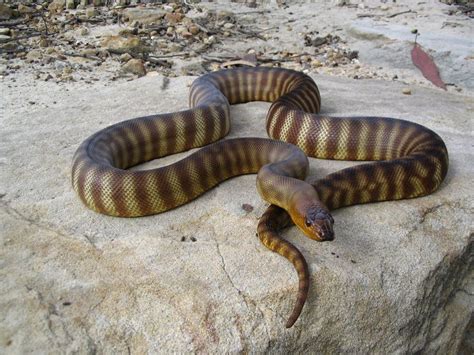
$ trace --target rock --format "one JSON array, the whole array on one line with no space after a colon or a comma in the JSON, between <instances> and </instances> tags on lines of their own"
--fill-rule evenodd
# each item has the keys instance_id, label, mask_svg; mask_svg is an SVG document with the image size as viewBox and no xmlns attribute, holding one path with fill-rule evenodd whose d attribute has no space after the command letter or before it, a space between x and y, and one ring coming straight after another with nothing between
<instances>
[{"instance_id":1,"label":"rock","mask_svg":"<svg viewBox=\"0 0 474 355\"><path fill-rule=\"evenodd\" d=\"M0 28L0 35L10 35L10 29L8 28Z\"/></svg>"},{"instance_id":2,"label":"rock","mask_svg":"<svg viewBox=\"0 0 474 355\"><path fill-rule=\"evenodd\" d=\"M13 15L13 11L12 10L8 5L1 3L0 4L0 20L6 20L10 19Z\"/></svg>"},{"instance_id":3,"label":"rock","mask_svg":"<svg viewBox=\"0 0 474 355\"><path fill-rule=\"evenodd\" d=\"M26 61L31 63L32 62L37 61L43 58L43 56L40 50L33 49L28 52L26 56Z\"/></svg>"},{"instance_id":4,"label":"rock","mask_svg":"<svg viewBox=\"0 0 474 355\"><path fill-rule=\"evenodd\" d=\"M41 37L39 41L39 45L40 47L45 48L49 46L50 45L50 41L45 37Z\"/></svg>"},{"instance_id":5,"label":"rock","mask_svg":"<svg viewBox=\"0 0 474 355\"><path fill-rule=\"evenodd\" d=\"M53 13L59 13L64 9L65 5L65 0L52 0L54 1L50 3L48 7L48 10Z\"/></svg>"},{"instance_id":6,"label":"rock","mask_svg":"<svg viewBox=\"0 0 474 355\"><path fill-rule=\"evenodd\" d=\"M402 83L377 80L354 80L317 75L325 113L344 116L356 114L393 116L416 121L436 131L444 138L450 153L450 168L446 181L436 193L422 198L349 207L334 212L336 240L320 244L306 238L293 226L282 233L305 255L312 276L309 297L300 319L291 330L283 327L292 308L298 283L292 266L285 259L263 247L255 236L257 220L267 205L257 196L254 174L228 180L192 202L159 215L133 219L110 218L86 209L70 187L70 160L81 141L100 129L127 118L184 109L192 77L163 80L157 76L84 90L69 90L48 83L40 89L23 85L7 88L7 82L1 82L4 117L15 117L2 122L3 137L0 147L3 152L0 191L5 194L0 205L2 289L0 301L0 316L1 353L87 353L173 353L299 353L456 354L473 311L474 299L473 200L472 177L474 173L472 142L472 96L413 86L416 95L393 99L406 86ZM257 117L264 117L270 105L258 102L232 107L232 135L267 137L264 123ZM322 176L354 163L310 159L311 171ZM168 160L147 163L143 168L152 168L180 158L175 156ZM254 206L253 212L243 213L242 204ZM33 108L21 106L31 100L37 103Z\"/></svg>"},{"instance_id":7,"label":"rock","mask_svg":"<svg viewBox=\"0 0 474 355\"><path fill-rule=\"evenodd\" d=\"M121 70L125 73L130 73L138 75L140 77L146 75L146 70L144 66L143 61L138 59L130 59L129 61L122 66Z\"/></svg>"},{"instance_id":8,"label":"rock","mask_svg":"<svg viewBox=\"0 0 474 355\"><path fill-rule=\"evenodd\" d=\"M120 61L123 62L127 62L134 58L128 53L125 53L120 56Z\"/></svg>"},{"instance_id":9,"label":"rock","mask_svg":"<svg viewBox=\"0 0 474 355\"><path fill-rule=\"evenodd\" d=\"M197 76L206 73L206 70L200 62L196 62L188 64L182 66L180 71L182 76L183 75L192 75Z\"/></svg>"},{"instance_id":10,"label":"rock","mask_svg":"<svg viewBox=\"0 0 474 355\"><path fill-rule=\"evenodd\" d=\"M235 27L235 24L233 23L225 23L223 26L223 28L227 29L231 29Z\"/></svg>"},{"instance_id":11,"label":"rock","mask_svg":"<svg viewBox=\"0 0 474 355\"><path fill-rule=\"evenodd\" d=\"M84 27L80 29L80 34L84 36L89 34L90 32L88 28L86 27Z\"/></svg>"},{"instance_id":12,"label":"rock","mask_svg":"<svg viewBox=\"0 0 474 355\"><path fill-rule=\"evenodd\" d=\"M66 9L75 9L76 5L75 0L66 0Z\"/></svg>"},{"instance_id":13,"label":"rock","mask_svg":"<svg viewBox=\"0 0 474 355\"><path fill-rule=\"evenodd\" d=\"M143 43L139 37L135 36L124 37L118 36L107 36L102 42L102 46L112 53L122 54L125 53L130 53L137 54L149 51L149 48Z\"/></svg>"},{"instance_id":14,"label":"rock","mask_svg":"<svg viewBox=\"0 0 474 355\"><path fill-rule=\"evenodd\" d=\"M184 15L180 13L166 13L165 18L170 24L174 24L178 23L183 19Z\"/></svg>"},{"instance_id":15,"label":"rock","mask_svg":"<svg viewBox=\"0 0 474 355\"><path fill-rule=\"evenodd\" d=\"M411 95L412 92L410 88L403 88L402 91L403 94L407 95Z\"/></svg>"},{"instance_id":16,"label":"rock","mask_svg":"<svg viewBox=\"0 0 474 355\"><path fill-rule=\"evenodd\" d=\"M0 43L4 43L9 41L12 38L8 35L6 35L0 34Z\"/></svg>"},{"instance_id":17,"label":"rock","mask_svg":"<svg viewBox=\"0 0 474 355\"><path fill-rule=\"evenodd\" d=\"M30 14L36 11L32 8L22 4L19 4L17 9L20 14Z\"/></svg>"},{"instance_id":18,"label":"rock","mask_svg":"<svg viewBox=\"0 0 474 355\"><path fill-rule=\"evenodd\" d=\"M137 21L143 24L159 23L164 17L167 12L160 9L152 8L128 8L124 10L124 16L129 19L130 22Z\"/></svg>"},{"instance_id":19,"label":"rock","mask_svg":"<svg viewBox=\"0 0 474 355\"><path fill-rule=\"evenodd\" d=\"M195 35L199 33L200 31L199 27L195 25L192 25L188 27L188 31L193 35Z\"/></svg>"},{"instance_id":20,"label":"rock","mask_svg":"<svg viewBox=\"0 0 474 355\"><path fill-rule=\"evenodd\" d=\"M98 14L98 13L97 9L93 8L94 7L90 7L86 9L85 12L87 18L91 18L97 16Z\"/></svg>"}]
</instances>

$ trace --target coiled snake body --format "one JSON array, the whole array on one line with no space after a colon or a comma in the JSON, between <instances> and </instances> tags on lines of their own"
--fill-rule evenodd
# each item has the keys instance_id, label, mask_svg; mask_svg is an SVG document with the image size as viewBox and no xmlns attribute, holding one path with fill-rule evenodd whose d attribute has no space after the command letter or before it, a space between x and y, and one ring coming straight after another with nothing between
<instances>
[{"instance_id":1,"label":"coiled snake body","mask_svg":"<svg viewBox=\"0 0 474 355\"><path fill-rule=\"evenodd\" d=\"M321 102L317 86L308 75L290 70L269 68L240 68L207 74L195 80L191 88L189 110L132 119L107 127L91 136L80 145L73 158L72 185L83 202L92 209L103 214L125 217L143 216L163 212L188 202L222 181L234 176L258 172L257 188L261 196L271 204L259 221L258 234L263 244L292 262L298 274L299 286L297 300L286 326L291 327L299 316L307 296L309 285L309 273L304 257L294 246L279 237L278 230L294 223L310 238L321 241L334 239L333 220L328 211L353 204L409 198L426 195L437 189L445 177L448 167L448 155L445 144L437 134L423 126L403 120L377 117L330 117L318 114ZM273 101L267 115L266 128L271 139L247 138L223 140L207 146L173 165L143 171L129 171L128 168L146 161L209 144L225 136L230 130L229 105L250 101ZM340 170L310 184L304 181L309 166L306 155L317 158L376 161Z\"/></svg>"}]
</instances>

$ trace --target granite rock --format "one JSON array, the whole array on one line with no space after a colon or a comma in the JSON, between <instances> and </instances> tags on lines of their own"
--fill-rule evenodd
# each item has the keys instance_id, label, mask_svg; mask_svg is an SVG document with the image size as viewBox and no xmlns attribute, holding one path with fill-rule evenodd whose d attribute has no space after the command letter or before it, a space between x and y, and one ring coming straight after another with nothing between
<instances>
[{"instance_id":1,"label":"granite rock","mask_svg":"<svg viewBox=\"0 0 474 355\"><path fill-rule=\"evenodd\" d=\"M443 137L450 152L450 168L445 182L437 192L424 198L351 207L334 212L336 240L320 244L304 237L293 227L283 235L298 246L308 261L312 280L308 301L293 329L283 328L294 301L298 281L290 263L264 248L255 236L258 219L266 207L256 192L254 175L239 177L223 183L191 203L160 215L131 219L112 218L92 212L82 205L70 185L71 158L81 141L103 127L128 118L185 109L191 77L168 79L158 76L146 76L134 81L87 87L72 83L67 92L53 82L18 82L18 89L8 89L2 81L4 113L1 117L0 168L0 272L2 280L0 296L0 352L5 353L49 352L67 353L78 352L123 353L159 352L386 353L456 353L473 310L473 172L472 126L473 98L415 86L416 95L403 95L401 83L316 76L323 98L323 113L335 115L383 115L408 119L431 127ZM268 103L251 103L232 107L232 136L266 136L264 119ZM354 163L311 159L311 173L321 176ZM170 163L189 153L184 153L144 165L143 169Z\"/></svg>"}]
</instances>

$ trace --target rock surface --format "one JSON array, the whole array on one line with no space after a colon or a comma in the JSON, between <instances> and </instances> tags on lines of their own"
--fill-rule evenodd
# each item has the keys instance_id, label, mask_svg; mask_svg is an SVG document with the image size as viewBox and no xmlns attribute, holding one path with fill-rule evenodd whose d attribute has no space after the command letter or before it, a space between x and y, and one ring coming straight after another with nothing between
<instances>
[{"instance_id":1,"label":"rock surface","mask_svg":"<svg viewBox=\"0 0 474 355\"><path fill-rule=\"evenodd\" d=\"M78 83L70 83L67 90L51 82L31 82L22 76L8 89L3 81L0 150L1 277L0 302L0 351L12 353L41 352L101 352L105 353L180 352L213 352L412 353L456 353L473 309L473 175L472 122L473 98L415 86L412 95L404 95L402 83L315 76L323 96L323 113L346 115L363 114L393 116L416 121L436 130L444 139L450 152L450 171L440 190L431 196L412 200L357 206L334 212L336 241L320 244L303 237L294 227L283 234L300 248L309 264L313 281L302 316L291 330L283 327L293 304L297 287L296 276L288 261L264 248L255 236L257 220L266 207L256 192L254 174L225 182L188 205L159 215L133 219L112 218L94 213L83 206L70 186L70 166L73 152L87 136L112 123L137 116L186 108L190 77L171 79L149 75L131 82L114 83L106 88L100 82L85 88ZM251 103L232 108L233 126L231 136L265 136L264 117L269 104ZM324 175L353 163L311 159L312 174ZM176 161L187 152L145 165L149 167Z\"/></svg>"}]
</instances>

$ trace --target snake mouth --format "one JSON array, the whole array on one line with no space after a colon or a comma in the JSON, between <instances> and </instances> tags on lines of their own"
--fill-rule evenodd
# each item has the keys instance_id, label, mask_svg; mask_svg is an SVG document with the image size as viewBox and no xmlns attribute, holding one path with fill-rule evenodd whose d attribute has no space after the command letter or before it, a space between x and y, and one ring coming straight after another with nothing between
<instances>
[{"instance_id":1,"label":"snake mouth","mask_svg":"<svg viewBox=\"0 0 474 355\"><path fill-rule=\"evenodd\" d=\"M335 237L333 229L334 220L328 210L324 208L315 206L308 209L305 219L305 228L304 232L311 238L318 241L332 241Z\"/></svg>"},{"instance_id":2,"label":"snake mouth","mask_svg":"<svg viewBox=\"0 0 474 355\"><path fill-rule=\"evenodd\" d=\"M334 240L335 237L332 224L330 220L328 219L329 220L317 221L317 224L313 225L313 229L315 229L315 234L317 239L322 242L325 241L330 241Z\"/></svg>"}]
</instances>

